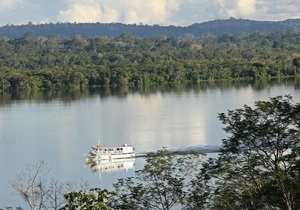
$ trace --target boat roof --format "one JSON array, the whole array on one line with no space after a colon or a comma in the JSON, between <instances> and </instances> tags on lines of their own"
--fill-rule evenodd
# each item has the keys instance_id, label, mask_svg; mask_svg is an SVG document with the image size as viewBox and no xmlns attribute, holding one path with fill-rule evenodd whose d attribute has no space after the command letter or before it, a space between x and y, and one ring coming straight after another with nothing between
<instances>
[{"instance_id":1,"label":"boat roof","mask_svg":"<svg viewBox=\"0 0 300 210\"><path fill-rule=\"evenodd\" d=\"M93 147L98 148L105 148L103 149L108 148L120 148L129 147L133 147L133 145L124 144L120 146L107 146L103 145L105 146L100 145L96 145Z\"/></svg>"}]
</instances>

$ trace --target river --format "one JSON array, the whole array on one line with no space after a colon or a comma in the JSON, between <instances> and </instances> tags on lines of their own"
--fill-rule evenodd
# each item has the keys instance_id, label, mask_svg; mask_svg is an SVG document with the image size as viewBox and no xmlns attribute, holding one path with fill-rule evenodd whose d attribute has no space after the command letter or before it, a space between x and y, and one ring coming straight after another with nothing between
<instances>
[{"instance_id":1,"label":"river","mask_svg":"<svg viewBox=\"0 0 300 210\"><path fill-rule=\"evenodd\" d=\"M44 160L51 169L48 176L63 182L68 181L78 184L87 180L90 187L96 187L112 189L112 183L116 182L118 178L134 175L134 170L142 168L143 158L138 158L126 168L116 171L104 171L100 174L93 172L90 167L86 166L83 154L88 152L90 147L101 140L101 144L110 145L133 144L137 153L141 153L158 150L164 147L181 150L187 147L207 147L220 146L222 138L226 137L218 118L218 113L242 107L245 104L253 106L254 101L267 100L271 97L280 95L291 94L296 102L300 102L300 80L291 79L282 81L256 82L238 82L232 83L228 82L198 85L193 87L154 88L132 91L126 89L116 90L90 90L59 92L54 91L50 92L25 93L16 95L4 94L0 95L0 165L1 169L0 178L0 207L11 206L15 207L20 205L26 207L21 199L9 186L9 182L28 165Z\"/></svg>"}]
</instances>

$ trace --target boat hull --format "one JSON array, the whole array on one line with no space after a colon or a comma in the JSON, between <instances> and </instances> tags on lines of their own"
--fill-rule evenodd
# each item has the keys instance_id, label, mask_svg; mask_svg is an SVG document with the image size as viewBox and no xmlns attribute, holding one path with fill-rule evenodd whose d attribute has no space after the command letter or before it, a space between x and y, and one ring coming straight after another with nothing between
<instances>
[{"instance_id":1,"label":"boat hull","mask_svg":"<svg viewBox=\"0 0 300 210\"><path fill-rule=\"evenodd\" d=\"M123 144L122 146L112 147L114 146L100 146L100 143L98 143L98 145L92 147L88 154L87 155L85 154L86 161L100 161L105 160L120 159L131 158L135 157L135 154L134 149L132 145Z\"/></svg>"},{"instance_id":2,"label":"boat hull","mask_svg":"<svg viewBox=\"0 0 300 210\"><path fill-rule=\"evenodd\" d=\"M89 161L96 161L105 160L120 159L133 158L135 157L135 153L130 153L132 154L104 154L106 155L102 154L93 156L91 155L85 155L86 160Z\"/></svg>"}]
</instances>

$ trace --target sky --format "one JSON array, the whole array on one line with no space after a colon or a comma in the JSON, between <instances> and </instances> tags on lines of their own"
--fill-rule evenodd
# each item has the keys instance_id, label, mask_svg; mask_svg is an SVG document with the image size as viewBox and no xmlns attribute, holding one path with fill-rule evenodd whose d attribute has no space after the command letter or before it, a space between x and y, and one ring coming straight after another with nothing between
<instances>
[{"instance_id":1,"label":"sky","mask_svg":"<svg viewBox=\"0 0 300 210\"><path fill-rule=\"evenodd\" d=\"M87 23L93 22L108 23L143 24L154 25L154 24L163 25L187 26L196 23L200 23L218 19L239 18L245 19L274 21L290 19L300 18L300 0L0 0L0 27L9 24L17 25L26 24L30 22L35 24L65 22L76 23L82 22Z\"/></svg>"}]
</instances>

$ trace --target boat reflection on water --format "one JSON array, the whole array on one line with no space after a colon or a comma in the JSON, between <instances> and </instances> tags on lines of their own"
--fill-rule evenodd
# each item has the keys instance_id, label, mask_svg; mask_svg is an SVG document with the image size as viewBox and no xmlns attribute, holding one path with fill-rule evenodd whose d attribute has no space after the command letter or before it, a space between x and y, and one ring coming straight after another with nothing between
<instances>
[{"instance_id":1,"label":"boat reflection on water","mask_svg":"<svg viewBox=\"0 0 300 210\"><path fill-rule=\"evenodd\" d=\"M85 166L89 166L94 173L105 173L118 172L131 170L135 168L135 158L124 158L122 159L116 159L104 160L90 161L86 161Z\"/></svg>"}]
</instances>

